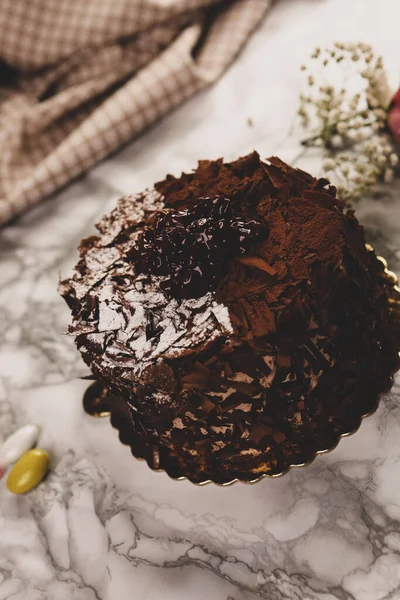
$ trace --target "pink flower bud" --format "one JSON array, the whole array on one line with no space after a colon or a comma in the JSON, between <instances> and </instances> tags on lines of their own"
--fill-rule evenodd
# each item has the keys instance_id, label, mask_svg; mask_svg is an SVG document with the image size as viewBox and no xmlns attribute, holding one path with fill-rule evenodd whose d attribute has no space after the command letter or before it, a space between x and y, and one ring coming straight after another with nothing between
<instances>
[{"instance_id":1,"label":"pink flower bud","mask_svg":"<svg viewBox=\"0 0 400 600\"><path fill-rule=\"evenodd\" d=\"M394 96L390 104L388 113L388 117L387 119L389 128L394 138L397 142L400 142L400 88Z\"/></svg>"}]
</instances>

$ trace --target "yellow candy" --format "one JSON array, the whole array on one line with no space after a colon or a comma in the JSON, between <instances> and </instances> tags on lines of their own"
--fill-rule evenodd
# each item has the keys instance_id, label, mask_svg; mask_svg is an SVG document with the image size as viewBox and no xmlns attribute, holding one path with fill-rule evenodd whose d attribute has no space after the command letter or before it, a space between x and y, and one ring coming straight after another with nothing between
<instances>
[{"instance_id":1,"label":"yellow candy","mask_svg":"<svg viewBox=\"0 0 400 600\"><path fill-rule=\"evenodd\" d=\"M25 452L11 470L8 476L7 483L8 490L15 494L24 494L35 488L42 480L46 474L49 467L49 456L47 452L38 448Z\"/></svg>"}]
</instances>

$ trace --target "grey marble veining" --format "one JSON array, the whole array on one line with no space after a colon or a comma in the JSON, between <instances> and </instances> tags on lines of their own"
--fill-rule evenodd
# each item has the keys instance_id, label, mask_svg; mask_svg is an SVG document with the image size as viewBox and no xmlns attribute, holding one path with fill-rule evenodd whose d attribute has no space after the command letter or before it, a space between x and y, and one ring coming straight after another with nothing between
<instances>
[{"instance_id":1,"label":"grey marble veining","mask_svg":"<svg viewBox=\"0 0 400 600\"><path fill-rule=\"evenodd\" d=\"M132 458L128 449L120 444L107 419L92 419L82 412L81 399L88 382L78 378L88 373L70 338L64 335L69 319L68 309L55 290L59 273L66 274L75 261L78 241L93 231L93 223L121 193L140 190L168 173L193 168L198 158L235 157L256 148L263 157L276 153L289 161L298 153L298 137L288 135L297 101L300 66L314 46L331 40L364 39L382 51L394 86L399 72L398 27L400 8L397 0L281 0L231 70L213 89L198 96L117 155L93 170L89 175L0 232L0 439L24 423L35 422L42 426L40 445L52 453L52 472L38 488L23 498L11 495L0 481L0 600L181 600L400 600L400 380L382 400L378 412L364 421L359 431L308 467L292 471L281 479L265 480L251 487L240 483L225 489L211 485L201 488L151 472L146 465ZM391 268L400 272L400 186L398 182L359 204L358 215L366 227L368 238L389 260ZM318 173L318 157L309 156L300 165Z\"/></svg>"}]
</instances>

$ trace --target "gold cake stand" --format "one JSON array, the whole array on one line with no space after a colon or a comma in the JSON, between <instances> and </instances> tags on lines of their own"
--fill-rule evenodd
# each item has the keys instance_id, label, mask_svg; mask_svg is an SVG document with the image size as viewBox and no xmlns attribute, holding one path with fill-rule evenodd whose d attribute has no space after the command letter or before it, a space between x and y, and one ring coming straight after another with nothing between
<instances>
[{"instance_id":1,"label":"gold cake stand","mask_svg":"<svg viewBox=\"0 0 400 600\"><path fill-rule=\"evenodd\" d=\"M318 455L322 455L332 451L337 446L341 439L354 434L359 428L363 419L373 414L377 409L379 402L379 398L374 407L364 414L360 415L357 425L337 436L336 440L327 447L316 451L304 462L291 463L280 472L271 474L266 472L261 473L251 480L235 478L228 481L220 482L207 479L193 481L190 477L178 475L165 463L161 469L157 456L150 459L140 456L138 450L133 443L128 441L129 435L124 429L124 420L116 417L109 409L107 398L108 390L97 381L90 385L83 398L83 406L86 413L94 417L111 417L111 423L119 432L120 441L131 448L133 456L140 460L145 460L150 468L154 471L167 473L174 480L182 480L189 479L193 483L200 486L212 483L221 486L228 486L239 481L249 484L254 484L265 478L275 478L283 476L291 469L302 467L309 465L315 460ZM384 276L391 289L392 293L389 299L389 309L397 310L400 305L400 290L398 277L395 273L389 270L387 262L383 257L377 256L378 261L382 263L384 270ZM373 251L372 247L366 243L367 251Z\"/></svg>"}]
</instances>

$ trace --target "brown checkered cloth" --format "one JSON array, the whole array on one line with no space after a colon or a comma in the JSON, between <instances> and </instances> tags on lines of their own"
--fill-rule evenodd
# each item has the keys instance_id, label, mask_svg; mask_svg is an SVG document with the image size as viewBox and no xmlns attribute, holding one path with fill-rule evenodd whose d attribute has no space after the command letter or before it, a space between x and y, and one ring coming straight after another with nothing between
<instances>
[{"instance_id":1,"label":"brown checkered cloth","mask_svg":"<svg viewBox=\"0 0 400 600\"><path fill-rule=\"evenodd\" d=\"M0 225L52 193L139 134L144 129L199 90L215 81L229 65L267 11L272 0L0 0L0 122Z\"/></svg>"}]
</instances>

